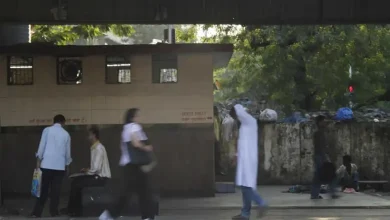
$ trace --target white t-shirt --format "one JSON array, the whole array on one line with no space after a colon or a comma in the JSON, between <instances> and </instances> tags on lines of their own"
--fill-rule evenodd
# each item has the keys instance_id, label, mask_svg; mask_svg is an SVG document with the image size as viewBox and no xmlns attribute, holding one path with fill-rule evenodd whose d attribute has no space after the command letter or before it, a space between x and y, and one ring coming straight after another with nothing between
<instances>
[{"instance_id":1,"label":"white t-shirt","mask_svg":"<svg viewBox=\"0 0 390 220\"><path fill-rule=\"evenodd\" d=\"M121 158L119 164L119 165L124 166L131 162L131 156L128 151L126 142L127 144L129 141L130 143L132 134L134 133L138 136L139 140L146 140L148 139L140 124L134 123L132 123L124 125L122 132L121 139Z\"/></svg>"}]
</instances>

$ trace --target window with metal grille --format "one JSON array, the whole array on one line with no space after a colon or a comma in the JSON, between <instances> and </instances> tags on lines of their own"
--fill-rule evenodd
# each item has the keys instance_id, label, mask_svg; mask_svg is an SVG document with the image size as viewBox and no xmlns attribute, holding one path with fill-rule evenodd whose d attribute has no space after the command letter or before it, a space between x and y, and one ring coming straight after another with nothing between
<instances>
[{"instance_id":1,"label":"window with metal grille","mask_svg":"<svg viewBox=\"0 0 390 220\"><path fill-rule=\"evenodd\" d=\"M158 54L152 56L153 75L152 78L153 83L177 83L178 81L177 57L177 55L175 54Z\"/></svg>"},{"instance_id":2,"label":"window with metal grille","mask_svg":"<svg viewBox=\"0 0 390 220\"><path fill-rule=\"evenodd\" d=\"M33 83L33 58L31 57L25 57L9 56L8 59L8 81L8 85L32 85Z\"/></svg>"},{"instance_id":3,"label":"window with metal grille","mask_svg":"<svg viewBox=\"0 0 390 220\"><path fill-rule=\"evenodd\" d=\"M122 84L131 83L131 64L129 60L124 57L106 57L106 83L109 84Z\"/></svg>"}]
</instances>

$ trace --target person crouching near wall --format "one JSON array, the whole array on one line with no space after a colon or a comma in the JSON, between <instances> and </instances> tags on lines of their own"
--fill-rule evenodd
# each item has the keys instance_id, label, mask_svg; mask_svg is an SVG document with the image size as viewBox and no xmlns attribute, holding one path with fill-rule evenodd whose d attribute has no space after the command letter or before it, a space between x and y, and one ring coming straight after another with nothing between
<instances>
[{"instance_id":1,"label":"person crouching near wall","mask_svg":"<svg viewBox=\"0 0 390 220\"><path fill-rule=\"evenodd\" d=\"M91 144L90 149L91 153L90 166L89 168L83 168L81 171L81 175L74 176L71 185L71 189L69 197L68 206L67 211L69 216L82 216L82 192L83 188L90 187L95 187L104 186L107 180L111 178L111 173L107 153L105 148L100 141L100 134L98 126L91 126L89 129L89 134L88 138Z\"/></svg>"},{"instance_id":2,"label":"person crouching near wall","mask_svg":"<svg viewBox=\"0 0 390 220\"><path fill-rule=\"evenodd\" d=\"M148 172L151 170L153 146L149 144L148 138L143 130L142 126L139 123L139 109L133 108L126 111L124 127L122 131L121 146L122 155L121 156L120 165L124 167L124 187L121 194L111 206L100 215L99 220L110 220L119 217L127 201L133 193L138 193L139 203L141 213L142 220L153 220L156 214L153 208L153 202L151 190L148 179Z\"/></svg>"}]
</instances>

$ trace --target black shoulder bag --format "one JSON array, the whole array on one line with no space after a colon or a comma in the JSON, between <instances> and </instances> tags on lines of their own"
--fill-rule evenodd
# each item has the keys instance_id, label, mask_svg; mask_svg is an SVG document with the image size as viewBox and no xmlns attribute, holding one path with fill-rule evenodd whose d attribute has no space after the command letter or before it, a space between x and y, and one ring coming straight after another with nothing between
<instances>
[{"instance_id":1,"label":"black shoulder bag","mask_svg":"<svg viewBox=\"0 0 390 220\"><path fill-rule=\"evenodd\" d=\"M151 163L152 162L152 158L150 153L139 148L134 146L131 141L127 142L126 143L128 148L128 152L130 157L130 162L131 164L142 165L146 165ZM146 145L150 145L149 140L145 140L141 142L145 144Z\"/></svg>"}]
</instances>

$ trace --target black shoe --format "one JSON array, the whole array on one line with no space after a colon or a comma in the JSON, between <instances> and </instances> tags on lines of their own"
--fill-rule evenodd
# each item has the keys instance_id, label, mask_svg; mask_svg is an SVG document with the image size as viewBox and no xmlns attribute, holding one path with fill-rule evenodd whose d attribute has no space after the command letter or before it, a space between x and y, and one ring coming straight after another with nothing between
<instances>
[{"instance_id":1,"label":"black shoe","mask_svg":"<svg viewBox=\"0 0 390 220\"><path fill-rule=\"evenodd\" d=\"M312 200L323 199L323 197L319 195L318 197L311 197Z\"/></svg>"}]
</instances>

